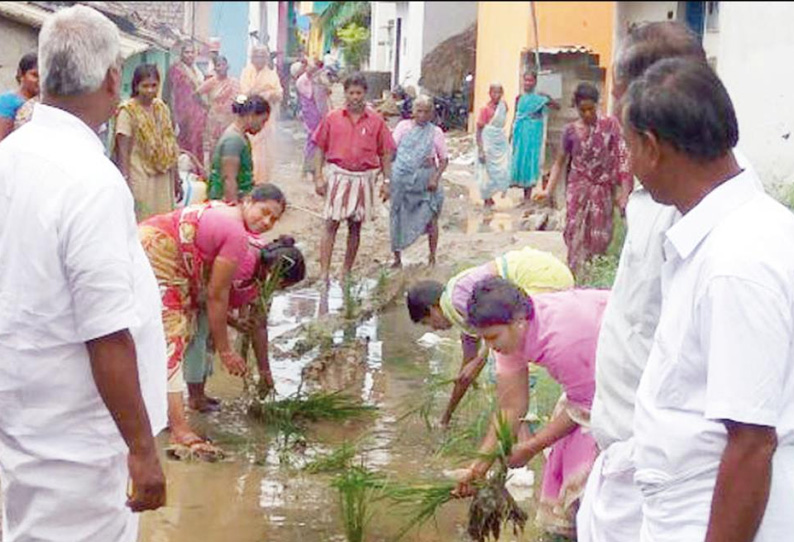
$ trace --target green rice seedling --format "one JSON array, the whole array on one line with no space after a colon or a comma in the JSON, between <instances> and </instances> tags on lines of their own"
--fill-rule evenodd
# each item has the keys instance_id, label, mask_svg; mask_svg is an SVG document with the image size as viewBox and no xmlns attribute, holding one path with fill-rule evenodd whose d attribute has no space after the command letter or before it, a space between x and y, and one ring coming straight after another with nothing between
<instances>
[{"instance_id":1,"label":"green rice seedling","mask_svg":"<svg viewBox=\"0 0 794 542\"><path fill-rule=\"evenodd\" d=\"M258 279L257 283L258 295L252 308L252 317L266 325L267 325L268 316L275 292L281 287L282 277L282 265L280 260L270 271L264 279ZM253 341L249 333L240 333L239 351L240 355L247 363L249 367L249 374L253 374L252 365L256 365L256 360L252 360L250 354ZM245 388L256 395L260 395L259 391L251 380L247 376L243 378Z\"/></svg>"},{"instance_id":2,"label":"green rice seedling","mask_svg":"<svg viewBox=\"0 0 794 542\"><path fill-rule=\"evenodd\" d=\"M476 450L489 429L496 407L496 403L490 386L479 390L470 389L457 411L450 428L446 431L435 455L448 457L453 456L471 459L477 456Z\"/></svg>"},{"instance_id":3,"label":"green rice seedling","mask_svg":"<svg viewBox=\"0 0 794 542\"><path fill-rule=\"evenodd\" d=\"M384 477L380 474L370 471L359 464L345 469L334 478L331 485L338 491L341 518L348 542L363 542L366 529L373 516L373 503L381 499L386 485Z\"/></svg>"},{"instance_id":4,"label":"green rice seedling","mask_svg":"<svg viewBox=\"0 0 794 542\"><path fill-rule=\"evenodd\" d=\"M613 221L614 226L612 239L608 248L605 254L597 256L583 266L581 271L576 278L577 286L583 287L600 288L611 288L614 282L621 251L625 240L626 230L625 219L615 210Z\"/></svg>"},{"instance_id":5,"label":"green rice seedling","mask_svg":"<svg viewBox=\"0 0 794 542\"><path fill-rule=\"evenodd\" d=\"M339 421L369 415L375 411L376 407L363 404L341 391L333 392L325 392L321 391L308 394L300 391L284 399L276 401L254 399L249 408L249 413L257 419L281 430L300 429L308 422L315 422L323 420L334 420Z\"/></svg>"},{"instance_id":6,"label":"green rice seedling","mask_svg":"<svg viewBox=\"0 0 794 542\"><path fill-rule=\"evenodd\" d=\"M343 317L347 320L354 320L360 311L362 304L362 291L363 285L357 284L352 278L347 277L343 284Z\"/></svg>"},{"instance_id":7,"label":"green rice seedling","mask_svg":"<svg viewBox=\"0 0 794 542\"><path fill-rule=\"evenodd\" d=\"M377 281L375 287L375 297L379 305L385 304L387 300L389 276L387 269L381 269L379 273Z\"/></svg>"},{"instance_id":8,"label":"green rice seedling","mask_svg":"<svg viewBox=\"0 0 794 542\"><path fill-rule=\"evenodd\" d=\"M433 431L434 426L432 421L440 392L445 391L447 388L455 383L455 378L451 378L440 375L432 375L427 379L427 383L423 388L423 394L415 406L401 415L398 421L403 421L414 416L418 417L424 424L428 431Z\"/></svg>"},{"instance_id":9,"label":"green rice seedling","mask_svg":"<svg viewBox=\"0 0 794 542\"><path fill-rule=\"evenodd\" d=\"M352 443L346 442L329 454L317 458L307 464L304 468L305 471L312 474L336 472L342 471L350 467L357 452L356 446Z\"/></svg>"},{"instance_id":10,"label":"green rice seedling","mask_svg":"<svg viewBox=\"0 0 794 542\"><path fill-rule=\"evenodd\" d=\"M399 505L405 506L408 510L407 515L408 519L395 538L395 542L401 539L412 530L420 527L430 520L435 518L439 509L453 498L452 494L455 484L448 481L438 482L438 483L413 486L394 486L386 490L387 498Z\"/></svg>"},{"instance_id":11,"label":"green rice seedling","mask_svg":"<svg viewBox=\"0 0 794 542\"><path fill-rule=\"evenodd\" d=\"M494 540L499 540L502 526L510 522L516 535L524 529L528 516L526 512L519 507L505 486L507 479L508 467L507 463L512 447L516 440L511 427L501 410L497 415L496 422L497 449L488 457L497 463L491 475L477 491L472 500L469 511L468 533L476 542L483 542L491 536Z\"/></svg>"}]
</instances>

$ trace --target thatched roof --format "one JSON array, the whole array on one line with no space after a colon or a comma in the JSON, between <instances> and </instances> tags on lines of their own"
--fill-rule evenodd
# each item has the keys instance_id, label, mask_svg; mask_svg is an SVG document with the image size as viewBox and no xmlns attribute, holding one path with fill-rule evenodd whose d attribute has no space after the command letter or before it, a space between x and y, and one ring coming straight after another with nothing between
<instances>
[{"instance_id":1,"label":"thatched roof","mask_svg":"<svg viewBox=\"0 0 794 542\"><path fill-rule=\"evenodd\" d=\"M463 32L449 38L440 44L424 57L421 68L422 75L418 84L430 92L448 94L461 89L462 82L467 73L474 74L476 65L476 44L477 28L475 23Z\"/></svg>"}]
</instances>

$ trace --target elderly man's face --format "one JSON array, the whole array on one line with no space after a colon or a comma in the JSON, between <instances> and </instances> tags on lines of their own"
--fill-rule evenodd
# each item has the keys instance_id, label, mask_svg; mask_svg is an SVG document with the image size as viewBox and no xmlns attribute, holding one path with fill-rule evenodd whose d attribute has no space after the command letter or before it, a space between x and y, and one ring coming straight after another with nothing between
<instances>
[{"instance_id":1,"label":"elderly man's face","mask_svg":"<svg viewBox=\"0 0 794 542\"><path fill-rule=\"evenodd\" d=\"M662 160L663 147L653 134L636 132L631 126L627 119L627 109L623 108L623 134L628 152L630 169L657 202L668 205L673 203L671 186L663 173Z\"/></svg>"}]
</instances>

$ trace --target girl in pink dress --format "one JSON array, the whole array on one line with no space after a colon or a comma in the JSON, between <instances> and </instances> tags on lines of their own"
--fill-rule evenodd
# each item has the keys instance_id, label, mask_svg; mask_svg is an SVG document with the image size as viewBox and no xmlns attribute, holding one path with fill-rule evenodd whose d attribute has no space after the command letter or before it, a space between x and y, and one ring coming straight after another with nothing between
<instances>
[{"instance_id":1,"label":"girl in pink dress","mask_svg":"<svg viewBox=\"0 0 794 542\"><path fill-rule=\"evenodd\" d=\"M595 441L589 431L589 417L595 389L595 353L600 324L609 293L601 290L573 290L529 296L503 278L492 278L477 284L468 302L468 322L496 353L497 390L499 406L516 433L528 408L528 363L535 363L543 367L563 387L563 393L548 424L533 435L520 435L520 442L513 447L509 463L512 468L523 466L533 457L551 446L551 450L544 468L536 522L547 531L565 536L575 536L575 516L588 476L598 452ZM490 467L490 462L480 459L473 464L459 483L457 491L459 495L471 494L473 481L484 476ZM481 455L486 455L496 448L495 428L491 427L479 450Z\"/></svg>"}]
</instances>

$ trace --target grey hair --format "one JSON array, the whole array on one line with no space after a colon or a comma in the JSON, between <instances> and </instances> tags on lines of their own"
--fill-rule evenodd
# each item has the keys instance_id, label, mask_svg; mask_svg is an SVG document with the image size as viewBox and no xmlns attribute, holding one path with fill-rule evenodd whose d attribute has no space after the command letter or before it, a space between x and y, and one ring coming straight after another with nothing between
<instances>
[{"instance_id":1,"label":"grey hair","mask_svg":"<svg viewBox=\"0 0 794 542\"><path fill-rule=\"evenodd\" d=\"M73 96L95 91L101 86L109 70L118 64L120 57L120 36L117 26L96 10L82 5L76 5L57 12L48 18L43 25L39 37L38 66L43 94L58 96Z\"/></svg>"},{"instance_id":2,"label":"grey hair","mask_svg":"<svg viewBox=\"0 0 794 542\"><path fill-rule=\"evenodd\" d=\"M415 115L419 106L426 106L430 108L431 112L435 111L434 110L434 103L432 98L427 95L422 94L415 99L413 103L413 112Z\"/></svg>"}]
</instances>

